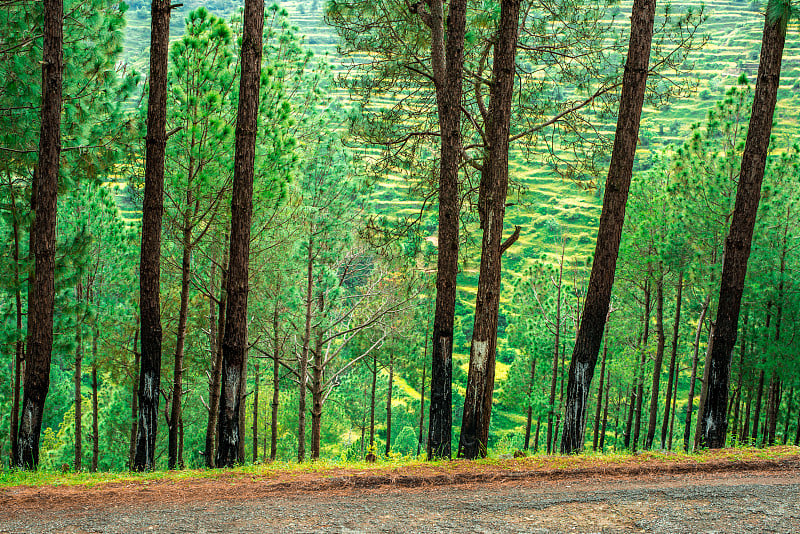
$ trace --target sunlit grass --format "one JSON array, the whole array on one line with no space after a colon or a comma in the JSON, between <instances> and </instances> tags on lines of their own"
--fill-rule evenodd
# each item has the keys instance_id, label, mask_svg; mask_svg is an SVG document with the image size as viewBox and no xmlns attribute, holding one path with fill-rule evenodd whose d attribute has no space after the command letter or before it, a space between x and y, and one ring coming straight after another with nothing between
<instances>
[{"instance_id":1,"label":"sunlit grass","mask_svg":"<svg viewBox=\"0 0 800 534\"><path fill-rule=\"evenodd\" d=\"M280 461L267 464L251 464L229 469L189 469L177 471L159 471L143 473L122 472L112 473L65 473L43 470L32 472L6 469L0 471L0 489L21 486L84 486L89 488L114 483L144 485L155 483L208 479L243 480L271 480L290 481L295 478L313 475L322 478L365 475L374 476L386 475L423 476L432 473L481 473L487 469L544 471L595 470L599 473L615 469L645 465L657 471L660 465L667 469L670 465L700 464L731 462L773 461L784 459L796 459L800 454L800 446L776 446L768 448L747 447L689 453L681 451L607 452L603 453L587 451L579 455L570 456L535 454L520 458L509 458L510 454L491 453L488 458L472 461L455 460L427 462L420 458L397 455L381 457L374 463L326 459L303 463Z\"/></svg>"}]
</instances>

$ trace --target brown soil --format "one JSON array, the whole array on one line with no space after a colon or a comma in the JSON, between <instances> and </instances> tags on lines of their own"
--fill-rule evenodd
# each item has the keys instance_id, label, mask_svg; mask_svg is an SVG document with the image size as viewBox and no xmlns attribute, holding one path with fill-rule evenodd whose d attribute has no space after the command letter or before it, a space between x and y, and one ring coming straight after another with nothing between
<instances>
[{"instance_id":1,"label":"brown soil","mask_svg":"<svg viewBox=\"0 0 800 534\"><path fill-rule=\"evenodd\" d=\"M478 464L466 461L455 461L434 465L426 464L390 469L383 467L360 469L333 468L318 472L277 472L266 475L252 475L221 471L209 477L188 479L107 483L91 487L68 485L46 486L19 486L0 490L0 520L26 513L80 509L125 503L129 505L196 503L206 501L215 501L259 499L267 496L316 493L340 493L354 490L379 491L450 486L476 487L513 483L522 484L577 481L583 483L639 481L672 476L713 474L717 480L734 476L767 477L771 474L800 475L800 454L776 459L754 459L740 460L730 455L698 462L680 458L670 462L643 455L610 464L596 458L563 458L564 467L555 467L553 458L525 458L502 460L494 464Z\"/></svg>"}]
</instances>

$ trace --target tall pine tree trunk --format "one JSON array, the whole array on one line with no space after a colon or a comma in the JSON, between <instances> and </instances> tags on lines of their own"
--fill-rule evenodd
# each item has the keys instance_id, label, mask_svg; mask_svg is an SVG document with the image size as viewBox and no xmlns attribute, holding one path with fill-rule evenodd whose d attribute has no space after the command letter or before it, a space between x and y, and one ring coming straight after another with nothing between
<instances>
[{"instance_id":1,"label":"tall pine tree trunk","mask_svg":"<svg viewBox=\"0 0 800 534\"><path fill-rule=\"evenodd\" d=\"M723 267L712 348L708 395L702 427L702 443L711 448L720 448L725 446L727 431L726 412L731 354L735 346L740 306L765 167L779 85L782 57L785 41L789 2L785 0L770 0L767 8L758 73L749 127L741 163L737 193L730 230L725 241Z\"/></svg>"},{"instance_id":2,"label":"tall pine tree trunk","mask_svg":"<svg viewBox=\"0 0 800 534\"><path fill-rule=\"evenodd\" d=\"M461 131L460 127L466 17L466 0L450 0L447 21L447 31L445 35L444 1L431 0L430 5L431 55L436 88L437 107L441 136L439 185L438 244L436 295L432 341L431 380L427 458L451 458L452 412L452 354L458 260L460 203L458 174L461 157Z\"/></svg>"},{"instance_id":3,"label":"tall pine tree trunk","mask_svg":"<svg viewBox=\"0 0 800 534\"><path fill-rule=\"evenodd\" d=\"M634 0L632 8L630 40L625 68L614 144L601 213L593 264L580 325L570 366L565 415L565 425L561 445L561 453L574 453L583 450L587 406L591 382L600 348L609 306L632 172L648 70L655 11L655 0Z\"/></svg>"},{"instance_id":4,"label":"tall pine tree trunk","mask_svg":"<svg viewBox=\"0 0 800 534\"><path fill-rule=\"evenodd\" d=\"M42 82L42 96L38 172L35 216L31 234L33 251L35 259L35 270L28 308L28 343L25 370L21 420L18 436L16 466L26 469L37 469L39 460L39 442L45 401L49 390L50 365L53 340L54 289L57 194L61 146L61 122L63 51L63 0L44 0Z\"/></svg>"},{"instance_id":5,"label":"tall pine tree trunk","mask_svg":"<svg viewBox=\"0 0 800 534\"><path fill-rule=\"evenodd\" d=\"M145 174L145 186L142 213L142 229L140 271L141 364L138 394L138 406L137 443L133 469L139 471L155 469L155 449L157 429L161 371L162 331L160 308L160 266L166 132L168 53L171 0L152 0L151 18L150 77L147 124Z\"/></svg>"},{"instance_id":6,"label":"tall pine tree trunk","mask_svg":"<svg viewBox=\"0 0 800 534\"><path fill-rule=\"evenodd\" d=\"M661 449L665 448L667 441L668 427L670 427L671 415L670 415L673 393L673 386L677 391L677 384L675 378L677 363L677 355L682 301L683 279L683 272L680 272L677 287L675 316L674 316L669 373L666 395L665 409L661 432Z\"/></svg>"},{"instance_id":7,"label":"tall pine tree trunk","mask_svg":"<svg viewBox=\"0 0 800 534\"><path fill-rule=\"evenodd\" d=\"M487 148L481 171L478 211L483 234L473 333L470 352L470 359L459 446L458 457L469 458L486 457L494 387L497 328L502 269L501 260L503 253L519 236L519 227L505 243L502 239L508 183L508 158L510 123L519 27L520 0L500 0L500 20L494 52L486 133Z\"/></svg>"},{"instance_id":8,"label":"tall pine tree trunk","mask_svg":"<svg viewBox=\"0 0 800 534\"><path fill-rule=\"evenodd\" d=\"M234 173L231 206L231 232L227 289L228 299L223 340L222 389L219 412L219 446L216 456L217 466L232 466L243 461L238 440L243 439L239 432L239 417L242 385L247 347L247 308L249 288L248 283L255 150L259 102L264 14L264 0L245 0L241 54L241 67L239 101L235 139Z\"/></svg>"}]
</instances>

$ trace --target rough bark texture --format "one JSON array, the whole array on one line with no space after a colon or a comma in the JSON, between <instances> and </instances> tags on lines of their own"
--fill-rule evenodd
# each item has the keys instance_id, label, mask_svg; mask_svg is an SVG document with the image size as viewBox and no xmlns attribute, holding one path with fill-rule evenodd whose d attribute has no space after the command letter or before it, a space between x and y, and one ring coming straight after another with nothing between
<instances>
[{"instance_id":1,"label":"rough bark texture","mask_svg":"<svg viewBox=\"0 0 800 534\"><path fill-rule=\"evenodd\" d=\"M243 461L240 452L239 414L241 378L243 374L247 347L247 316L249 260L255 149L256 139L262 52L264 8L263 0L246 0L244 10L240 87L235 140L234 172L231 207L231 230L227 289L228 295L225 330L223 340L222 391L219 410L219 445L216 456L217 466L230 466Z\"/></svg>"},{"instance_id":2,"label":"rough bark texture","mask_svg":"<svg viewBox=\"0 0 800 534\"><path fill-rule=\"evenodd\" d=\"M133 469L139 471L154 469L160 386L162 341L162 329L160 311L160 264L166 134L167 86L169 30L171 8L169 0L152 0L151 19L150 75L146 141L145 186L142 213L142 231L140 267L141 368L139 378L137 440Z\"/></svg>"},{"instance_id":3,"label":"rough bark texture","mask_svg":"<svg viewBox=\"0 0 800 534\"><path fill-rule=\"evenodd\" d=\"M671 419L670 413L671 409L673 393L673 386L677 389L677 385L674 381L677 363L677 355L682 301L683 279L683 272L680 272L677 287L675 317L674 315L673 330L671 344L671 351L668 382L667 384L665 409L661 432L661 449L665 448Z\"/></svg>"},{"instance_id":4,"label":"rough bark texture","mask_svg":"<svg viewBox=\"0 0 800 534\"><path fill-rule=\"evenodd\" d=\"M780 76L781 64L786 32L786 21L781 17L771 21L769 16L765 21L759 67L749 127L740 169L740 175L730 231L725 241L723 269L721 280L717 318L712 345L708 395L702 425L702 443L710 448L721 448L725 446L727 431L727 420L726 413L731 356L736 340L741 300L764 173Z\"/></svg>"},{"instance_id":5,"label":"rough bark texture","mask_svg":"<svg viewBox=\"0 0 800 534\"><path fill-rule=\"evenodd\" d=\"M447 22L447 38L445 43L443 4L442 0L432 0L431 5L431 52L436 88L437 105L441 137L441 149L439 183L438 246L436 296L432 342L432 362L427 458L451 458L452 412L452 353L459 243L458 239L460 203L458 191L458 175L461 156L461 131L460 124L466 17L466 0L451 0Z\"/></svg>"},{"instance_id":6,"label":"rough bark texture","mask_svg":"<svg viewBox=\"0 0 800 534\"><path fill-rule=\"evenodd\" d=\"M520 7L520 0L501 0L500 21L494 51L488 122L486 129L487 150L482 169L478 206L481 225L483 232L480 267L470 359L459 446L458 457L469 458L486 457L493 396L499 302L501 283L501 259L503 248L502 238L508 182L508 155L511 109L514 81Z\"/></svg>"},{"instance_id":7,"label":"rough bark texture","mask_svg":"<svg viewBox=\"0 0 800 534\"><path fill-rule=\"evenodd\" d=\"M39 443L44 405L49 389L50 365L53 340L54 282L57 194L61 146L61 119L63 56L63 0L44 0L42 83L42 98L38 168L39 172L36 190L36 210L31 234L32 248L35 259L35 271L28 309L28 350L25 367L22 412L17 440L17 455L15 462L19 468L36 469L39 459Z\"/></svg>"},{"instance_id":8,"label":"rough bark texture","mask_svg":"<svg viewBox=\"0 0 800 534\"><path fill-rule=\"evenodd\" d=\"M591 383L601 344L611 294L634 159L645 89L654 22L655 0L634 0L631 18L631 31L613 150L606 184L594 258L586 299L569 372L564 430L561 445L561 453L574 453L583 450L587 405Z\"/></svg>"},{"instance_id":9,"label":"rough bark texture","mask_svg":"<svg viewBox=\"0 0 800 534\"><path fill-rule=\"evenodd\" d=\"M664 307L663 274L662 274L656 284L656 292L657 348L655 357L651 388L651 398L650 403L648 429L645 442L645 448L649 450L652 446L655 435L657 422L659 390L665 345L665 338L663 316ZM669 405L669 397L668 395L666 404Z\"/></svg>"}]
</instances>

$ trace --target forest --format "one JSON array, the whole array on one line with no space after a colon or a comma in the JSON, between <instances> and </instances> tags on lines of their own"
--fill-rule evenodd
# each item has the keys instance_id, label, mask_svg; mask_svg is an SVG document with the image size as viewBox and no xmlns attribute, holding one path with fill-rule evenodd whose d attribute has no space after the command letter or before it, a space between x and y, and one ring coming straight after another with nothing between
<instances>
[{"instance_id":1,"label":"forest","mask_svg":"<svg viewBox=\"0 0 800 534\"><path fill-rule=\"evenodd\" d=\"M265 6L263 0L221 1L3 0L0 4L0 321L0 457L5 468L111 471L219 467L272 461L426 459L647 450L681 450L800 443L800 125L800 45L793 43L800 19L791 0L658 3L653 0L420 0L293 0Z\"/></svg>"}]
</instances>

